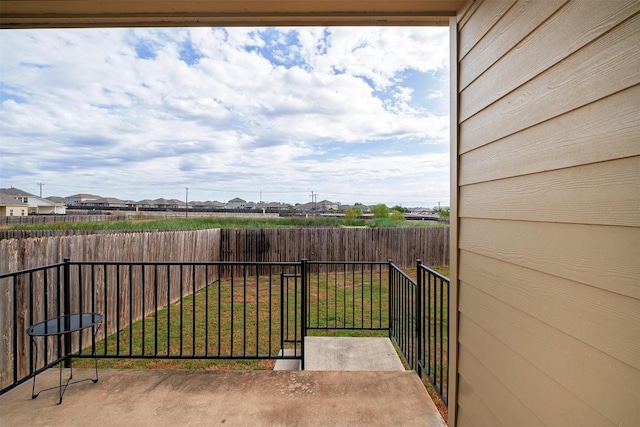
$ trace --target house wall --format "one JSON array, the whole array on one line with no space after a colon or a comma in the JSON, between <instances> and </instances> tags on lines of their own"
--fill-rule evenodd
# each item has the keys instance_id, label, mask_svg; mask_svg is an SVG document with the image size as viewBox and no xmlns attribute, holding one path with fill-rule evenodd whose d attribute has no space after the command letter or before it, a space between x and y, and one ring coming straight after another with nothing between
<instances>
[{"instance_id":1,"label":"house wall","mask_svg":"<svg viewBox=\"0 0 640 427\"><path fill-rule=\"evenodd\" d=\"M28 214L28 206L24 205L13 206L7 205L5 206L0 206L0 216L27 216ZM13 212L11 215L11 211Z\"/></svg>"},{"instance_id":2,"label":"house wall","mask_svg":"<svg viewBox=\"0 0 640 427\"><path fill-rule=\"evenodd\" d=\"M458 220L458 327L458 390L455 412L458 426L514 425L640 425L640 47L640 1L557 0L531 1L483 0L457 16L458 94L458 142L454 149Z\"/></svg>"}]
</instances>

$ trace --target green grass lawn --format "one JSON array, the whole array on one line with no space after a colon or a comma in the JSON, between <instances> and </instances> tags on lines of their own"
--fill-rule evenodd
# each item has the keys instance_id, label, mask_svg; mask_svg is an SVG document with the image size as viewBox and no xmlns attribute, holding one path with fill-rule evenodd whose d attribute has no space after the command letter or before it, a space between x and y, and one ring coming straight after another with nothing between
<instances>
[{"instance_id":1,"label":"green grass lawn","mask_svg":"<svg viewBox=\"0 0 640 427\"><path fill-rule=\"evenodd\" d=\"M206 217L202 218L162 219L135 219L123 221L88 222L68 222L33 224L18 224L8 227L13 230L95 230L140 231L190 230L199 229L224 228L249 228L256 229L279 228L313 228L353 226L360 227L447 227L449 224L431 221L398 221L387 218L383 219L356 219L352 220L340 218L320 217L311 217L307 218L301 217L255 218L227 217Z\"/></svg>"}]
</instances>

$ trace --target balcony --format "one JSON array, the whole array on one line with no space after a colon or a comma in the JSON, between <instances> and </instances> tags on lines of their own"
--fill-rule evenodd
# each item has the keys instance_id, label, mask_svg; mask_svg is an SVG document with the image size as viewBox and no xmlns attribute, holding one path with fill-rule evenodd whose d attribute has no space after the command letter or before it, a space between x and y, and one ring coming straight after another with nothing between
<instances>
[{"instance_id":1,"label":"balcony","mask_svg":"<svg viewBox=\"0 0 640 427\"><path fill-rule=\"evenodd\" d=\"M3 310L2 327L2 394L3 420L7 425L42 424L128 424L329 425L444 425L443 420L422 382L431 382L442 407L447 400L448 279L418 262L414 275L408 275L391 262L341 262L303 261L288 263L138 263L72 262L66 262L0 276ZM29 325L67 313L98 312L105 318L93 334L91 330L45 338L34 346L24 332ZM37 375L37 389L57 386L60 374L67 378L74 358L73 380L80 382L69 386L59 407L57 392L46 392L32 401L30 380ZM91 378L94 357L100 363L98 384L81 380ZM62 369L48 369L59 364Z\"/></svg>"}]
</instances>

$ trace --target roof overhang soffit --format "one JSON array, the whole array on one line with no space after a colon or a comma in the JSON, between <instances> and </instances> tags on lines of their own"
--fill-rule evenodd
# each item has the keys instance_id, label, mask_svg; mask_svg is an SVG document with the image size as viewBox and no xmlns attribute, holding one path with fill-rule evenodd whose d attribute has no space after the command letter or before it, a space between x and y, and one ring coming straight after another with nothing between
<instances>
[{"instance_id":1,"label":"roof overhang soffit","mask_svg":"<svg viewBox=\"0 0 640 427\"><path fill-rule=\"evenodd\" d=\"M453 16L467 4L468 0L256 0L181 0L177 1L125 0L100 1L96 0L21 0L17 1L3 1L0 5L0 28L104 27L226 26L367 25L449 25L449 17Z\"/></svg>"}]
</instances>

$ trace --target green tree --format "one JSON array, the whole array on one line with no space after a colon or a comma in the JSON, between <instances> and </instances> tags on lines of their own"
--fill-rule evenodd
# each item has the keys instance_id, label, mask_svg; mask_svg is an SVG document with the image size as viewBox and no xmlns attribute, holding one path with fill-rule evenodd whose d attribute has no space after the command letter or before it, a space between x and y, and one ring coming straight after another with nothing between
<instances>
[{"instance_id":1,"label":"green tree","mask_svg":"<svg viewBox=\"0 0 640 427\"><path fill-rule=\"evenodd\" d=\"M399 205L396 205L391 208L391 209L399 212L404 213L408 212L408 209Z\"/></svg>"},{"instance_id":2,"label":"green tree","mask_svg":"<svg viewBox=\"0 0 640 427\"><path fill-rule=\"evenodd\" d=\"M450 209L448 208L441 208L439 212L441 218L449 218L450 216Z\"/></svg>"},{"instance_id":3,"label":"green tree","mask_svg":"<svg viewBox=\"0 0 640 427\"><path fill-rule=\"evenodd\" d=\"M391 217L389 218L395 221L405 221L405 216L404 218L403 212L400 211L395 209L391 209L389 217Z\"/></svg>"},{"instance_id":4,"label":"green tree","mask_svg":"<svg viewBox=\"0 0 640 427\"><path fill-rule=\"evenodd\" d=\"M353 206L345 211L345 219L351 220L356 219L362 215L362 209L356 206Z\"/></svg>"},{"instance_id":5,"label":"green tree","mask_svg":"<svg viewBox=\"0 0 640 427\"><path fill-rule=\"evenodd\" d=\"M380 219L389 217L389 208L385 205L387 204L379 204L372 207L372 211L374 215L374 218Z\"/></svg>"}]
</instances>

